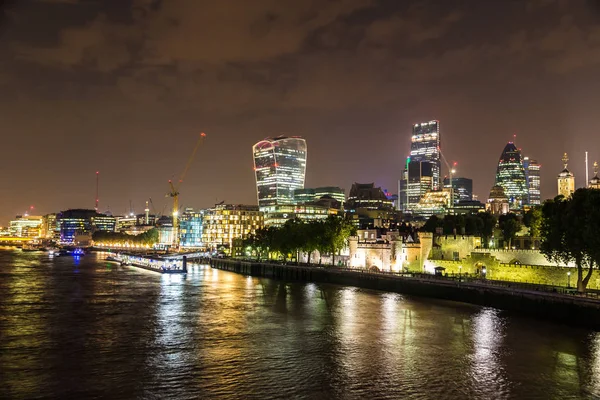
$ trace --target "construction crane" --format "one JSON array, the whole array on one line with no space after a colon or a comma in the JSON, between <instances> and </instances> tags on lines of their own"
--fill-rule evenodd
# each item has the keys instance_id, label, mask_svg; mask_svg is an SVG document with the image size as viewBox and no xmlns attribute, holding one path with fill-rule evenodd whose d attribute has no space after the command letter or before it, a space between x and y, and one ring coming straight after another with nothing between
<instances>
[{"instance_id":1,"label":"construction crane","mask_svg":"<svg viewBox=\"0 0 600 400\"><path fill-rule=\"evenodd\" d=\"M454 196L453 179L453 175L455 172L455 168L457 164L458 163L454 162L451 168L449 164L445 157L441 151L441 150L438 146L438 150L441 156L447 167L449 176L450 196L450 206L454 208Z\"/></svg>"},{"instance_id":2,"label":"construction crane","mask_svg":"<svg viewBox=\"0 0 600 400\"><path fill-rule=\"evenodd\" d=\"M202 143L206 135L203 131L200 135L196 144L178 181L175 185L172 180L168 181L170 188L170 192L166 195L173 198L173 207L172 211L173 225L173 246L176 250L179 246L178 220L179 206L178 201L178 197L180 193L179 188L185 177L189 169L197 151Z\"/></svg>"}]
</instances>

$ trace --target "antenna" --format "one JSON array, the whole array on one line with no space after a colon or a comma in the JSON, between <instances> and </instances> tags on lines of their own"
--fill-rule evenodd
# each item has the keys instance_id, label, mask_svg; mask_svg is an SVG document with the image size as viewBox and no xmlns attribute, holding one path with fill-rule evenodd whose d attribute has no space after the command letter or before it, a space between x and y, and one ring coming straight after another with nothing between
<instances>
[{"instance_id":1,"label":"antenna","mask_svg":"<svg viewBox=\"0 0 600 400\"><path fill-rule=\"evenodd\" d=\"M588 151L586 151L585 154L585 174L586 178L585 182L586 188L589 184L589 177L588 172L589 174L588 157Z\"/></svg>"},{"instance_id":2,"label":"antenna","mask_svg":"<svg viewBox=\"0 0 600 400\"><path fill-rule=\"evenodd\" d=\"M95 211L98 212L99 208L99 171L96 171L96 187L95 206Z\"/></svg>"}]
</instances>

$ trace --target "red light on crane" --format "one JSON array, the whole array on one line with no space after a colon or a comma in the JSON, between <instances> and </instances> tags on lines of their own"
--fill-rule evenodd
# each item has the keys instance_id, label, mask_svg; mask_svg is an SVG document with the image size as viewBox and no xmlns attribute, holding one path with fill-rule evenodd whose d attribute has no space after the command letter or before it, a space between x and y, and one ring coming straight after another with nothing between
<instances>
[{"instance_id":1,"label":"red light on crane","mask_svg":"<svg viewBox=\"0 0 600 400\"><path fill-rule=\"evenodd\" d=\"M200 136L205 137L206 137L206 135L203 131L200 135Z\"/></svg>"}]
</instances>

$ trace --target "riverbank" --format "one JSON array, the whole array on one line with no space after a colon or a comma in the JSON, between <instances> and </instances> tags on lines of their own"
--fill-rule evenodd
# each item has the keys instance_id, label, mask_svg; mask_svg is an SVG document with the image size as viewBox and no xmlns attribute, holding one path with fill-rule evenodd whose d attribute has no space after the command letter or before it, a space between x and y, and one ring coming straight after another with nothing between
<instances>
[{"instance_id":1,"label":"riverbank","mask_svg":"<svg viewBox=\"0 0 600 400\"><path fill-rule=\"evenodd\" d=\"M570 325L576 325L600 330L600 299L584 297L572 294L541 291L535 290L535 285L525 288L500 286L484 282L464 282L437 277L411 276L403 276L348 269L311 266L293 266L270 263L262 263L228 259L213 259L210 262L211 267L241 274L274 279L326 283L364 288L468 303L522 313L530 316L552 320Z\"/></svg>"}]
</instances>

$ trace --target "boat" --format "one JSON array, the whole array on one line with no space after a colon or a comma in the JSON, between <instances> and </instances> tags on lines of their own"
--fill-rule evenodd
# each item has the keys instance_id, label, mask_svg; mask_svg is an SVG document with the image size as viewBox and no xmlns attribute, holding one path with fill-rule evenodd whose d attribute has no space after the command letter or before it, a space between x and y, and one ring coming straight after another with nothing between
<instances>
[{"instance_id":1,"label":"boat","mask_svg":"<svg viewBox=\"0 0 600 400\"><path fill-rule=\"evenodd\" d=\"M24 244L22 248L22 251L25 252L30 252L41 251L41 249L39 246L31 244Z\"/></svg>"}]
</instances>

